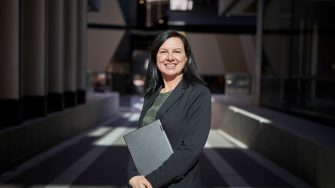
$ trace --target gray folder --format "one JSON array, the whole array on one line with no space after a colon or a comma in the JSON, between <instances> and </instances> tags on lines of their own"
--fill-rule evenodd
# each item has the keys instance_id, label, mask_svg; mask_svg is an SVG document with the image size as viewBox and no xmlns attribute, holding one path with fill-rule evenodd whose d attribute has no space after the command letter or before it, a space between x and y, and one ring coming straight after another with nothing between
<instances>
[{"instance_id":1,"label":"gray folder","mask_svg":"<svg viewBox=\"0 0 335 188\"><path fill-rule=\"evenodd\" d=\"M138 172L142 175L146 175L150 173L162 165L164 161L168 159L173 152L173 150L171 146L167 136L162 127L160 120L155 121L123 136L126 143L129 151L134 162Z\"/></svg>"}]
</instances>

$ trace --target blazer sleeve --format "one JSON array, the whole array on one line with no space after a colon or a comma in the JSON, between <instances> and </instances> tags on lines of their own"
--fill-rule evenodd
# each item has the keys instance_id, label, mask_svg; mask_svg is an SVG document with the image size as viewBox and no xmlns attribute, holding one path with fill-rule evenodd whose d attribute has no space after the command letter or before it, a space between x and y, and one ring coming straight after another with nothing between
<instances>
[{"instance_id":1,"label":"blazer sleeve","mask_svg":"<svg viewBox=\"0 0 335 188\"><path fill-rule=\"evenodd\" d=\"M134 162L130 154L131 153L128 153L128 157L127 172L127 176L128 182L132 177L137 176L141 174L137 171L137 170ZM137 129L138 128L141 127L142 119L143 119L143 115L144 115L142 111L141 116L139 120ZM150 97L151 96L145 95L144 98L144 103L145 105L148 101Z\"/></svg>"},{"instance_id":2,"label":"blazer sleeve","mask_svg":"<svg viewBox=\"0 0 335 188\"><path fill-rule=\"evenodd\" d=\"M127 176L128 174L128 180L129 180L133 177L139 175L139 173L136 168L134 163L130 154L129 153L128 161L127 172L128 170Z\"/></svg>"},{"instance_id":3,"label":"blazer sleeve","mask_svg":"<svg viewBox=\"0 0 335 188\"><path fill-rule=\"evenodd\" d=\"M194 100L192 101L190 109L187 113L188 119L186 125L185 123L186 128L184 131L184 136L181 142L174 148L174 152L169 159L164 162L159 168L146 176L146 177L152 185L154 187L160 187L166 185L171 182L180 180L197 162L200 154L203 149L208 137L209 132L211 124L211 96L209 90L206 88L196 96Z\"/></svg>"}]
</instances>

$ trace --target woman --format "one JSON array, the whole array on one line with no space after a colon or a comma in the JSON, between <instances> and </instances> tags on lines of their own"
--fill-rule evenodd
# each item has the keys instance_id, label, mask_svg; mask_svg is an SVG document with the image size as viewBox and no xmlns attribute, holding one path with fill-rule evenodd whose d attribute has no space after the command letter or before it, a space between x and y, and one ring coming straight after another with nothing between
<instances>
[{"instance_id":1,"label":"woman","mask_svg":"<svg viewBox=\"0 0 335 188\"><path fill-rule=\"evenodd\" d=\"M143 126L156 120L160 119L174 151L172 155L157 169L145 176L140 175L137 171L133 161L129 159L128 170L129 185L134 188L152 188L164 187L175 188L197 188L201 186L199 163L199 156L206 142L209 133L211 122L211 96L197 72L195 60L186 37L182 34L172 30L168 30L157 36L152 45L149 60L148 70L145 85L145 94L143 107L139 121L139 127Z\"/></svg>"}]
</instances>

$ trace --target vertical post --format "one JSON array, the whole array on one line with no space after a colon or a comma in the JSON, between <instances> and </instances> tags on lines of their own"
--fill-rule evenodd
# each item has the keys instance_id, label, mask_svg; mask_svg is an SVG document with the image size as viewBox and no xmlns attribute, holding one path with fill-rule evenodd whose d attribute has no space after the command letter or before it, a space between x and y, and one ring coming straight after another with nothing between
<instances>
[{"instance_id":1,"label":"vertical post","mask_svg":"<svg viewBox=\"0 0 335 188\"><path fill-rule=\"evenodd\" d=\"M253 103L256 105L260 105L261 89L261 71L262 51L262 45L263 25L263 2L264 4L263 0L258 0L257 3L258 3L257 8L257 22L256 41L256 46L255 65L254 69L255 67L254 73L255 71L254 79L251 81L253 82L252 87L253 99Z\"/></svg>"},{"instance_id":2,"label":"vertical post","mask_svg":"<svg viewBox=\"0 0 335 188\"><path fill-rule=\"evenodd\" d=\"M1 77L0 82L0 112L1 116L0 121L0 126L5 126L19 124L22 122L22 109L20 89L20 65L19 50L20 36L19 32L20 12L20 8L19 0L2 0L0 3L0 21L1 25L0 30L0 73Z\"/></svg>"},{"instance_id":3,"label":"vertical post","mask_svg":"<svg viewBox=\"0 0 335 188\"><path fill-rule=\"evenodd\" d=\"M77 102L78 104L82 104L86 102L86 65L87 35L87 0L78 0L78 23L77 52Z\"/></svg>"},{"instance_id":4,"label":"vertical post","mask_svg":"<svg viewBox=\"0 0 335 188\"><path fill-rule=\"evenodd\" d=\"M76 93L77 87L76 89L77 67L76 69L77 61L77 5L77 0L65 0L64 35L64 51L64 59L65 57L64 66L64 103L65 107L72 107L76 105Z\"/></svg>"},{"instance_id":5,"label":"vertical post","mask_svg":"<svg viewBox=\"0 0 335 188\"><path fill-rule=\"evenodd\" d=\"M64 0L49 0L48 3L48 64L48 112L61 111L64 107L64 98L63 94L64 90L63 85L64 79L63 81L64 61Z\"/></svg>"},{"instance_id":6,"label":"vertical post","mask_svg":"<svg viewBox=\"0 0 335 188\"><path fill-rule=\"evenodd\" d=\"M46 5L45 0L36 0L32 1L22 1L22 47L22 74L23 90L23 114L26 119L37 117L41 116L46 115L46 77L46 47L45 43L46 35Z\"/></svg>"}]
</instances>

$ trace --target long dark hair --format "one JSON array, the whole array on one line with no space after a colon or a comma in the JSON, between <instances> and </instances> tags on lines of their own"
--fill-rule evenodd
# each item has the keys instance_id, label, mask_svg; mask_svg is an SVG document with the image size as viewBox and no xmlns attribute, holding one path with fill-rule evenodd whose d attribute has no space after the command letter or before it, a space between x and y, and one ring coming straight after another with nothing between
<instances>
[{"instance_id":1,"label":"long dark hair","mask_svg":"<svg viewBox=\"0 0 335 188\"><path fill-rule=\"evenodd\" d=\"M147 74L144 87L145 94L151 94L160 87L164 85L163 79L161 74L157 67L156 62L156 56L159 49L164 42L169 38L173 37L177 37L181 39L183 43L187 59L185 66L183 70L183 80L184 84L188 85L197 82L205 84L199 75L197 69L196 62L189 43L185 35L178 32L174 30L168 30L163 32L157 36L152 44L149 59Z\"/></svg>"}]
</instances>

